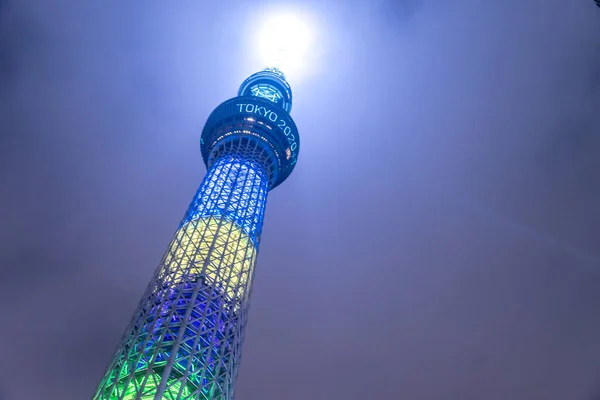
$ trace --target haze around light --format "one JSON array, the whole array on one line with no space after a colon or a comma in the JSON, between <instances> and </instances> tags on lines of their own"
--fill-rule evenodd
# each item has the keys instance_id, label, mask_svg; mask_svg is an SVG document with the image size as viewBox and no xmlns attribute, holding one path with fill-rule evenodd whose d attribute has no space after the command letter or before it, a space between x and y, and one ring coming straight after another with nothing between
<instances>
[{"instance_id":1,"label":"haze around light","mask_svg":"<svg viewBox=\"0 0 600 400\"><path fill-rule=\"evenodd\" d=\"M314 26L310 24L310 18L298 12L285 11L271 14L266 16L263 20L258 36L261 60L266 66L278 68L287 75L292 75L297 78L300 75L309 67L309 51L313 45L315 30Z\"/></svg>"}]
</instances>

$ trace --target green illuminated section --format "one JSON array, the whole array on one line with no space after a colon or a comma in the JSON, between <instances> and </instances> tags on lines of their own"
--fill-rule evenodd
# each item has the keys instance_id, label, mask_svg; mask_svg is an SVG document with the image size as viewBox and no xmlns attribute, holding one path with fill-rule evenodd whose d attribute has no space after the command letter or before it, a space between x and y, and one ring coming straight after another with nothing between
<instances>
[{"instance_id":1,"label":"green illuminated section","mask_svg":"<svg viewBox=\"0 0 600 400\"><path fill-rule=\"evenodd\" d=\"M123 390L123 388L119 388L122 393L122 400L153 400L156 394L157 387L162 377L158 374L155 373L150 375L148 381L144 387L144 392L139 397L135 387L141 387L144 379L143 375L135 378L135 381L131 383L128 387ZM182 386L181 382L173 382L163 394L163 399L175 400L179 398L180 394L184 399L192 395L192 390L185 386Z\"/></svg>"}]
</instances>

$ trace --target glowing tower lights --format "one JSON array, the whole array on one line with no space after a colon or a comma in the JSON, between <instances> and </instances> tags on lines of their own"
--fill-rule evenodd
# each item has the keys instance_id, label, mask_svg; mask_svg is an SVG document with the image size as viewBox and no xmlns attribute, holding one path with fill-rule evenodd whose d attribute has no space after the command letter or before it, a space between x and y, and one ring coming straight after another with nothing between
<instances>
[{"instance_id":1,"label":"glowing tower lights","mask_svg":"<svg viewBox=\"0 0 600 400\"><path fill-rule=\"evenodd\" d=\"M200 141L202 156L207 168L207 173L171 241L95 393L94 399L136 400L147 399L232 399L247 319L251 289L268 191L279 185L290 175L297 161L299 150L298 130L289 113L292 106L292 92L282 72L274 68L267 68L251 76L242 83L237 96L219 105L210 115L202 132Z\"/></svg>"}]
</instances>

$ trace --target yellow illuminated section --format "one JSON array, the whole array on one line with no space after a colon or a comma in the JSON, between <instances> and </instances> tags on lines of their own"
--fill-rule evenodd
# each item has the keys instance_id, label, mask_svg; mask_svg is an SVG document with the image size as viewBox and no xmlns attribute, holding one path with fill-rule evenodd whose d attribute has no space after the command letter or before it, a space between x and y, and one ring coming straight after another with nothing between
<instances>
[{"instance_id":1,"label":"yellow illuminated section","mask_svg":"<svg viewBox=\"0 0 600 400\"><path fill-rule=\"evenodd\" d=\"M247 293L256 257L256 248L249 236L232 221L228 221L220 217L213 216L194 219L184 224L176 233L170 245L158 279L170 286L175 286L185 281L194 283L201 275L214 289L223 290L229 300L242 300Z\"/></svg>"}]
</instances>

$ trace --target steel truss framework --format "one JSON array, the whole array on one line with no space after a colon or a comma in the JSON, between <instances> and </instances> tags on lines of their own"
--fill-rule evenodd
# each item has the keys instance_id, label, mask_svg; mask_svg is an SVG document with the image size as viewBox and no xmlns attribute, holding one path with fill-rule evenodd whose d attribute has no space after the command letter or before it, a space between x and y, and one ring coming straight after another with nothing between
<instances>
[{"instance_id":1,"label":"steel truss framework","mask_svg":"<svg viewBox=\"0 0 600 400\"><path fill-rule=\"evenodd\" d=\"M172 399L232 399L247 316L252 281L269 186L261 150L252 141L242 140L232 150L224 153L212 164L155 273L94 396L95 400Z\"/></svg>"}]
</instances>

